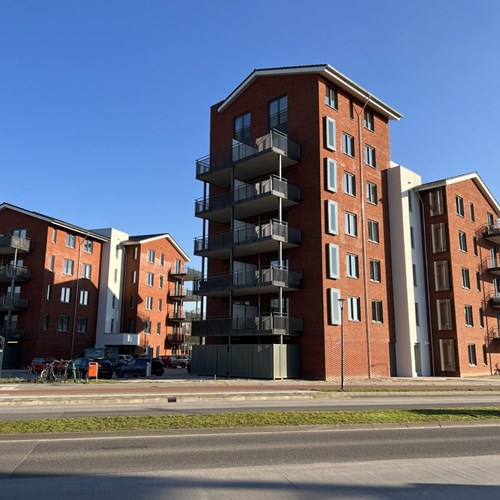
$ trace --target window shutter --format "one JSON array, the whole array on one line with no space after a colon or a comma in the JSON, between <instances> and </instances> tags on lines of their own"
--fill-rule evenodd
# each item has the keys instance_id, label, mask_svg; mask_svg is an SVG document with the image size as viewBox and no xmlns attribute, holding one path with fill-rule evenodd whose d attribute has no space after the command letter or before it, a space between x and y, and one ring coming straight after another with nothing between
<instances>
[{"instance_id":1,"label":"window shutter","mask_svg":"<svg viewBox=\"0 0 500 500\"><path fill-rule=\"evenodd\" d=\"M339 279L339 249L338 245L334 244L328 244L329 260L329 265L328 270L329 272L328 277L334 279Z\"/></svg>"},{"instance_id":2,"label":"window shutter","mask_svg":"<svg viewBox=\"0 0 500 500\"><path fill-rule=\"evenodd\" d=\"M328 233L336 235L338 232L338 207L337 203L331 200L328 200Z\"/></svg>"},{"instance_id":3,"label":"window shutter","mask_svg":"<svg viewBox=\"0 0 500 500\"><path fill-rule=\"evenodd\" d=\"M329 311L329 323L333 325L339 325L341 322L340 305L339 301L340 297L340 290L331 288L332 289L328 289Z\"/></svg>"},{"instance_id":4,"label":"window shutter","mask_svg":"<svg viewBox=\"0 0 500 500\"><path fill-rule=\"evenodd\" d=\"M335 120L329 117L325 117L325 133L326 135L325 140L327 149L334 151L336 150L336 125Z\"/></svg>"},{"instance_id":5,"label":"window shutter","mask_svg":"<svg viewBox=\"0 0 500 500\"><path fill-rule=\"evenodd\" d=\"M338 191L337 190L337 165L335 160L330 158L326 158L327 190L334 192Z\"/></svg>"}]
</instances>

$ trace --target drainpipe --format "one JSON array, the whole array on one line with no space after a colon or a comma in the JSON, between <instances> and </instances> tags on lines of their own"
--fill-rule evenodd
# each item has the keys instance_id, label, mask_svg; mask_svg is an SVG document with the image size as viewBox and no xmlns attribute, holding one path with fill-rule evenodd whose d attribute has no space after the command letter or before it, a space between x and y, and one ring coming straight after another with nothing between
<instances>
[{"instance_id":1,"label":"drainpipe","mask_svg":"<svg viewBox=\"0 0 500 500\"><path fill-rule=\"evenodd\" d=\"M365 187L363 161L363 140L361 119L362 119L366 107L370 101L372 95L368 95L365 103L358 115L359 156L360 181L361 201L361 220L362 250L363 265L365 314L366 322L366 328L368 371L368 378L371 379L371 349L370 326L368 302L368 286L367 263L366 240L365 207Z\"/></svg>"}]
</instances>

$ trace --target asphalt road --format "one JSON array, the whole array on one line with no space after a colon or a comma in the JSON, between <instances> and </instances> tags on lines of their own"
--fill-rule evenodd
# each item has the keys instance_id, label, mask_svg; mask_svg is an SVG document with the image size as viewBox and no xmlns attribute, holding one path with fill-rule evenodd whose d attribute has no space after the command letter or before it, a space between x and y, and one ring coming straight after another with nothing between
<instances>
[{"instance_id":1,"label":"asphalt road","mask_svg":"<svg viewBox=\"0 0 500 500\"><path fill-rule=\"evenodd\" d=\"M500 448L500 426L470 426L456 427L425 426L407 429L393 428L376 429L296 428L162 432L101 435L26 437L0 437L0 492L2 498L12 500L30 498L105 499L208 498L269 499L290 498L442 498L498 498L500 494L500 458L497 453Z\"/></svg>"},{"instance_id":2,"label":"asphalt road","mask_svg":"<svg viewBox=\"0 0 500 500\"><path fill-rule=\"evenodd\" d=\"M228 411L248 412L267 411L306 411L310 410L321 411L384 409L452 408L457 407L485 407L500 406L500 393L466 394L451 394L419 395L411 394L386 396L379 394L367 396L340 396L329 399L286 401L269 400L253 401L212 401L157 403L139 403L135 404L109 403L105 405L89 404L25 406L0 406L0 420L19 420L37 418L47 418L122 415L163 415L185 413L220 413Z\"/></svg>"}]
</instances>

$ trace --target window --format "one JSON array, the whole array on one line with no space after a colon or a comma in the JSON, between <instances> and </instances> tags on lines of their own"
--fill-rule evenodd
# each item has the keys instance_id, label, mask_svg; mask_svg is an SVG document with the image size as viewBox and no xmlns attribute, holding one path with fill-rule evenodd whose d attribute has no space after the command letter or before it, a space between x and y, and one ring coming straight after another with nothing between
<instances>
[{"instance_id":1,"label":"window","mask_svg":"<svg viewBox=\"0 0 500 500\"><path fill-rule=\"evenodd\" d=\"M343 143L343 149L342 149L344 153L353 157L355 156L354 143L354 137L353 137L346 133L343 133L343 140L342 145Z\"/></svg>"},{"instance_id":2,"label":"window","mask_svg":"<svg viewBox=\"0 0 500 500\"><path fill-rule=\"evenodd\" d=\"M46 296L46 300L51 300L51 297L52 285L50 284L47 285Z\"/></svg>"},{"instance_id":3,"label":"window","mask_svg":"<svg viewBox=\"0 0 500 500\"><path fill-rule=\"evenodd\" d=\"M458 215L463 217L464 215L464 201L462 197L458 196L457 195L455 200L456 202L456 212Z\"/></svg>"},{"instance_id":4,"label":"window","mask_svg":"<svg viewBox=\"0 0 500 500\"><path fill-rule=\"evenodd\" d=\"M335 109L338 109L338 93L336 89L326 86L325 104Z\"/></svg>"},{"instance_id":5,"label":"window","mask_svg":"<svg viewBox=\"0 0 500 500\"><path fill-rule=\"evenodd\" d=\"M470 278L469 269L467 268L462 268L461 270L462 280L462 284L463 288L468 289L470 289Z\"/></svg>"},{"instance_id":6,"label":"window","mask_svg":"<svg viewBox=\"0 0 500 500\"><path fill-rule=\"evenodd\" d=\"M365 162L367 165L375 168L376 166L376 152L374 148L368 145L365 145Z\"/></svg>"},{"instance_id":7,"label":"window","mask_svg":"<svg viewBox=\"0 0 500 500\"><path fill-rule=\"evenodd\" d=\"M132 273L132 284L136 284L137 280L137 272L135 269Z\"/></svg>"},{"instance_id":8,"label":"window","mask_svg":"<svg viewBox=\"0 0 500 500\"><path fill-rule=\"evenodd\" d=\"M327 203L328 211L328 234L338 234L338 208L337 203L329 199Z\"/></svg>"},{"instance_id":9,"label":"window","mask_svg":"<svg viewBox=\"0 0 500 500\"><path fill-rule=\"evenodd\" d=\"M383 306L382 301L377 300L373 300L372 303L372 322L377 323L383 323Z\"/></svg>"},{"instance_id":10,"label":"window","mask_svg":"<svg viewBox=\"0 0 500 500\"><path fill-rule=\"evenodd\" d=\"M328 289L329 316L329 324L334 325L339 325L341 322L340 301L339 303L340 295L340 290L331 288L333 289Z\"/></svg>"},{"instance_id":11,"label":"window","mask_svg":"<svg viewBox=\"0 0 500 500\"><path fill-rule=\"evenodd\" d=\"M413 204L412 199L413 201L412 191L408 191L407 197L408 201L408 205L410 213L411 212L413 212Z\"/></svg>"},{"instance_id":12,"label":"window","mask_svg":"<svg viewBox=\"0 0 500 500\"><path fill-rule=\"evenodd\" d=\"M443 260L441 261L435 261L434 263L435 291L442 291L449 290L450 286L448 260Z\"/></svg>"},{"instance_id":13,"label":"window","mask_svg":"<svg viewBox=\"0 0 500 500\"><path fill-rule=\"evenodd\" d=\"M80 305L88 305L88 300L89 294L87 290L80 290L80 296L79 301Z\"/></svg>"},{"instance_id":14,"label":"window","mask_svg":"<svg viewBox=\"0 0 500 500\"><path fill-rule=\"evenodd\" d=\"M135 246L134 249L134 260L137 260L138 258L138 246Z\"/></svg>"},{"instance_id":15,"label":"window","mask_svg":"<svg viewBox=\"0 0 500 500\"><path fill-rule=\"evenodd\" d=\"M336 161L330 158L326 158L326 188L328 191L335 192L337 191L337 168Z\"/></svg>"},{"instance_id":16,"label":"window","mask_svg":"<svg viewBox=\"0 0 500 500\"><path fill-rule=\"evenodd\" d=\"M240 142L247 143L251 136L251 113L247 112L234 118L234 139Z\"/></svg>"},{"instance_id":17,"label":"window","mask_svg":"<svg viewBox=\"0 0 500 500\"><path fill-rule=\"evenodd\" d=\"M349 100L349 113L350 119L353 119L354 117L354 108L353 101L351 100Z\"/></svg>"},{"instance_id":18,"label":"window","mask_svg":"<svg viewBox=\"0 0 500 500\"><path fill-rule=\"evenodd\" d=\"M164 266L165 262L165 256L162 252L160 255L160 265L163 266Z\"/></svg>"},{"instance_id":19,"label":"window","mask_svg":"<svg viewBox=\"0 0 500 500\"><path fill-rule=\"evenodd\" d=\"M349 277L355 278L359 278L359 267L358 256L353 254L346 254L346 275Z\"/></svg>"},{"instance_id":20,"label":"window","mask_svg":"<svg viewBox=\"0 0 500 500\"><path fill-rule=\"evenodd\" d=\"M487 213L487 223L489 226L493 226L494 224L494 217L492 213L488 212Z\"/></svg>"},{"instance_id":21,"label":"window","mask_svg":"<svg viewBox=\"0 0 500 500\"><path fill-rule=\"evenodd\" d=\"M74 267L74 261L69 259L64 259L63 272L64 275L73 275Z\"/></svg>"},{"instance_id":22,"label":"window","mask_svg":"<svg viewBox=\"0 0 500 500\"><path fill-rule=\"evenodd\" d=\"M328 278L335 279L339 279L339 249L338 245L334 244L328 244Z\"/></svg>"},{"instance_id":23,"label":"window","mask_svg":"<svg viewBox=\"0 0 500 500\"><path fill-rule=\"evenodd\" d=\"M369 220L368 223L368 240L372 242L379 243L379 226L378 222Z\"/></svg>"},{"instance_id":24,"label":"window","mask_svg":"<svg viewBox=\"0 0 500 500\"><path fill-rule=\"evenodd\" d=\"M361 307L360 298L358 297L348 297L348 319L351 321L361 321Z\"/></svg>"},{"instance_id":25,"label":"window","mask_svg":"<svg viewBox=\"0 0 500 500\"><path fill-rule=\"evenodd\" d=\"M68 233L66 236L66 247L73 248L75 248L75 244L76 240L75 235L71 234Z\"/></svg>"},{"instance_id":26,"label":"window","mask_svg":"<svg viewBox=\"0 0 500 500\"><path fill-rule=\"evenodd\" d=\"M58 331L63 332L67 332L69 328L69 316L65 315L60 315L58 318Z\"/></svg>"},{"instance_id":27,"label":"window","mask_svg":"<svg viewBox=\"0 0 500 500\"><path fill-rule=\"evenodd\" d=\"M442 187L437 189L429 192L429 196L430 216L442 215L444 213L443 192Z\"/></svg>"},{"instance_id":28,"label":"window","mask_svg":"<svg viewBox=\"0 0 500 500\"><path fill-rule=\"evenodd\" d=\"M484 328L484 312L483 308L479 308L479 313L480 327L483 328Z\"/></svg>"},{"instance_id":29,"label":"window","mask_svg":"<svg viewBox=\"0 0 500 500\"><path fill-rule=\"evenodd\" d=\"M474 255L477 256L478 256L478 244L477 239L474 235L473 240L473 247Z\"/></svg>"},{"instance_id":30,"label":"window","mask_svg":"<svg viewBox=\"0 0 500 500\"><path fill-rule=\"evenodd\" d=\"M487 349L485 344L483 344L482 347L483 361L483 363L486 367L488 364L488 362Z\"/></svg>"},{"instance_id":31,"label":"window","mask_svg":"<svg viewBox=\"0 0 500 500\"><path fill-rule=\"evenodd\" d=\"M475 344L468 344L468 359L469 365L474 366L478 365L477 364L476 353L476 348Z\"/></svg>"},{"instance_id":32,"label":"window","mask_svg":"<svg viewBox=\"0 0 500 500\"><path fill-rule=\"evenodd\" d=\"M475 222L475 208L473 203L471 201L470 206L470 217L472 222Z\"/></svg>"},{"instance_id":33,"label":"window","mask_svg":"<svg viewBox=\"0 0 500 500\"><path fill-rule=\"evenodd\" d=\"M162 300L160 297L158 300L158 311L162 311Z\"/></svg>"},{"instance_id":34,"label":"window","mask_svg":"<svg viewBox=\"0 0 500 500\"><path fill-rule=\"evenodd\" d=\"M146 281L148 286L153 286L154 284L154 273L148 272L147 275L147 279Z\"/></svg>"},{"instance_id":35,"label":"window","mask_svg":"<svg viewBox=\"0 0 500 500\"><path fill-rule=\"evenodd\" d=\"M50 258L49 265L49 270L52 272L54 272L55 268L55 256L52 255Z\"/></svg>"},{"instance_id":36,"label":"window","mask_svg":"<svg viewBox=\"0 0 500 500\"><path fill-rule=\"evenodd\" d=\"M419 308L419 305L416 301L415 304L415 318L416 326L420 326Z\"/></svg>"},{"instance_id":37,"label":"window","mask_svg":"<svg viewBox=\"0 0 500 500\"><path fill-rule=\"evenodd\" d=\"M412 264L412 268L413 282L413 286L416 287L417 287L417 277L416 264Z\"/></svg>"},{"instance_id":38,"label":"window","mask_svg":"<svg viewBox=\"0 0 500 500\"><path fill-rule=\"evenodd\" d=\"M84 252L87 253L92 254L93 252L93 241L86 239L84 241Z\"/></svg>"},{"instance_id":39,"label":"window","mask_svg":"<svg viewBox=\"0 0 500 500\"><path fill-rule=\"evenodd\" d=\"M161 335L161 322L157 322L156 329L156 331L157 335Z\"/></svg>"},{"instance_id":40,"label":"window","mask_svg":"<svg viewBox=\"0 0 500 500\"><path fill-rule=\"evenodd\" d=\"M82 278L89 279L91 279L91 275L92 267L90 264L83 264L82 273Z\"/></svg>"},{"instance_id":41,"label":"window","mask_svg":"<svg viewBox=\"0 0 500 500\"><path fill-rule=\"evenodd\" d=\"M114 270L114 274L113 279L114 283L117 283L118 279L118 269L115 268Z\"/></svg>"},{"instance_id":42,"label":"window","mask_svg":"<svg viewBox=\"0 0 500 500\"><path fill-rule=\"evenodd\" d=\"M163 287L163 275L160 275L159 278L159 288L162 289Z\"/></svg>"},{"instance_id":43,"label":"window","mask_svg":"<svg viewBox=\"0 0 500 500\"><path fill-rule=\"evenodd\" d=\"M286 95L279 98L269 102L268 109L269 125L269 129L276 129L286 134L288 130L288 100Z\"/></svg>"},{"instance_id":44,"label":"window","mask_svg":"<svg viewBox=\"0 0 500 500\"><path fill-rule=\"evenodd\" d=\"M469 327L473 327L473 315L472 306L470 305L465 305L464 307L465 321L465 325Z\"/></svg>"},{"instance_id":45,"label":"window","mask_svg":"<svg viewBox=\"0 0 500 500\"><path fill-rule=\"evenodd\" d=\"M432 224L431 227L432 243L433 253L438 253L447 251L446 237L445 230L445 223L440 223L436 224Z\"/></svg>"},{"instance_id":46,"label":"window","mask_svg":"<svg viewBox=\"0 0 500 500\"><path fill-rule=\"evenodd\" d=\"M364 127L372 131L374 131L374 116L372 111L368 109L365 109L364 114Z\"/></svg>"},{"instance_id":47,"label":"window","mask_svg":"<svg viewBox=\"0 0 500 500\"><path fill-rule=\"evenodd\" d=\"M477 291L481 291L481 282L480 273L478 272L476 272L476 287Z\"/></svg>"},{"instance_id":48,"label":"window","mask_svg":"<svg viewBox=\"0 0 500 500\"><path fill-rule=\"evenodd\" d=\"M151 334L151 321L147 320L145 321L144 322L144 333L147 334Z\"/></svg>"},{"instance_id":49,"label":"window","mask_svg":"<svg viewBox=\"0 0 500 500\"><path fill-rule=\"evenodd\" d=\"M325 147L330 150L335 151L336 149L336 125L335 120L329 117L325 117Z\"/></svg>"},{"instance_id":50,"label":"window","mask_svg":"<svg viewBox=\"0 0 500 500\"><path fill-rule=\"evenodd\" d=\"M62 287L61 290L61 302L65 303L69 303L70 302L71 294L71 288L69 287Z\"/></svg>"},{"instance_id":51,"label":"window","mask_svg":"<svg viewBox=\"0 0 500 500\"><path fill-rule=\"evenodd\" d=\"M370 260L370 280L374 282L381 282L381 266L380 261L376 260Z\"/></svg>"},{"instance_id":52,"label":"window","mask_svg":"<svg viewBox=\"0 0 500 500\"><path fill-rule=\"evenodd\" d=\"M52 243L56 243L57 239L57 230L58 229L54 228L52 230L52 237L51 239Z\"/></svg>"},{"instance_id":53,"label":"window","mask_svg":"<svg viewBox=\"0 0 500 500\"><path fill-rule=\"evenodd\" d=\"M349 212L345 212L345 234L353 236L357 236L357 215Z\"/></svg>"},{"instance_id":54,"label":"window","mask_svg":"<svg viewBox=\"0 0 500 500\"><path fill-rule=\"evenodd\" d=\"M440 347L441 369L443 371L455 371L455 356L454 341L451 339L439 339Z\"/></svg>"},{"instance_id":55,"label":"window","mask_svg":"<svg viewBox=\"0 0 500 500\"><path fill-rule=\"evenodd\" d=\"M146 310L152 310L153 302L153 298L151 296L147 296L146 299L146 304L145 306Z\"/></svg>"},{"instance_id":56,"label":"window","mask_svg":"<svg viewBox=\"0 0 500 500\"><path fill-rule=\"evenodd\" d=\"M373 183L367 181L366 186L366 195L368 203L370 203L376 205L378 204L378 202L377 185Z\"/></svg>"},{"instance_id":57,"label":"window","mask_svg":"<svg viewBox=\"0 0 500 500\"><path fill-rule=\"evenodd\" d=\"M114 318L111 318L110 323L110 333L114 333Z\"/></svg>"},{"instance_id":58,"label":"window","mask_svg":"<svg viewBox=\"0 0 500 500\"><path fill-rule=\"evenodd\" d=\"M45 331L49 330L50 319L50 315L48 313L44 315L42 322L42 329Z\"/></svg>"},{"instance_id":59,"label":"window","mask_svg":"<svg viewBox=\"0 0 500 500\"><path fill-rule=\"evenodd\" d=\"M150 263L154 263L155 261L155 251L150 249L150 250L147 251L147 261Z\"/></svg>"},{"instance_id":60,"label":"window","mask_svg":"<svg viewBox=\"0 0 500 500\"><path fill-rule=\"evenodd\" d=\"M438 324L438 330L450 330L453 328L452 323L452 318L451 303L450 299L440 299L436 301L437 308Z\"/></svg>"},{"instance_id":61,"label":"window","mask_svg":"<svg viewBox=\"0 0 500 500\"><path fill-rule=\"evenodd\" d=\"M115 309L116 307L116 297L113 293L112 298L112 309Z\"/></svg>"},{"instance_id":62,"label":"window","mask_svg":"<svg viewBox=\"0 0 500 500\"><path fill-rule=\"evenodd\" d=\"M459 231L458 235L459 243L459 247L460 251L465 252L467 252L467 248L466 233Z\"/></svg>"},{"instance_id":63,"label":"window","mask_svg":"<svg viewBox=\"0 0 500 500\"><path fill-rule=\"evenodd\" d=\"M356 186L355 177L352 173L344 172L343 178L344 188L344 192L349 195L354 196L356 195Z\"/></svg>"},{"instance_id":64,"label":"window","mask_svg":"<svg viewBox=\"0 0 500 500\"><path fill-rule=\"evenodd\" d=\"M413 227L414 226L410 226L410 236L411 248L414 249L415 249L414 229Z\"/></svg>"},{"instance_id":65,"label":"window","mask_svg":"<svg viewBox=\"0 0 500 500\"><path fill-rule=\"evenodd\" d=\"M80 333L87 333L88 327L88 318L86 317L80 317L82 318L78 318L77 325L77 332Z\"/></svg>"}]
</instances>

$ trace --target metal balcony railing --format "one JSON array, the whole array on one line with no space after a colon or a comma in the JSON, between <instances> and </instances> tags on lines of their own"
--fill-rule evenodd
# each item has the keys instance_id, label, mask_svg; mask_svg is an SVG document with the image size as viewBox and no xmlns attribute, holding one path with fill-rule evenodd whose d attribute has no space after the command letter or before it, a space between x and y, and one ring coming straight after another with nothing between
<instances>
[{"instance_id":1,"label":"metal balcony railing","mask_svg":"<svg viewBox=\"0 0 500 500\"><path fill-rule=\"evenodd\" d=\"M215 250L249 244L268 239L273 239L294 244L300 244L301 240L301 229L289 227L287 223L275 220L272 220L259 225L254 225L248 224L233 231L226 232L217 234L203 238L203 237L195 238L194 253Z\"/></svg>"},{"instance_id":2,"label":"metal balcony railing","mask_svg":"<svg viewBox=\"0 0 500 500\"><path fill-rule=\"evenodd\" d=\"M250 140L246 143L241 142L230 149L223 152L206 156L196 161L196 175L201 176L204 174L224 169L242 161L250 159L267 151L273 151L296 160L300 160L300 145L289 139L287 135L277 130L272 130L267 134L255 140Z\"/></svg>"},{"instance_id":3,"label":"metal balcony railing","mask_svg":"<svg viewBox=\"0 0 500 500\"><path fill-rule=\"evenodd\" d=\"M14 235L4 236L0 237L0 248L11 248L12 250L16 250L23 252L27 252L31 251L32 245L32 241L28 238L22 237Z\"/></svg>"},{"instance_id":4,"label":"metal balcony railing","mask_svg":"<svg viewBox=\"0 0 500 500\"><path fill-rule=\"evenodd\" d=\"M0 266L0 280L4 281L13 279L19 281L24 281L29 280L31 276L31 272L28 268L21 266L17 266L10 264L8 265Z\"/></svg>"},{"instance_id":5,"label":"metal balcony railing","mask_svg":"<svg viewBox=\"0 0 500 500\"><path fill-rule=\"evenodd\" d=\"M485 238L495 237L499 237L500 235L500 227L497 222L497 224L486 224L482 226L481 225L480 231Z\"/></svg>"},{"instance_id":6,"label":"metal balcony railing","mask_svg":"<svg viewBox=\"0 0 500 500\"><path fill-rule=\"evenodd\" d=\"M175 278L182 278L185 280L189 280L198 279L202 277L201 271L185 266L176 266L170 270L170 275Z\"/></svg>"},{"instance_id":7,"label":"metal balcony railing","mask_svg":"<svg viewBox=\"0 0 500 500\"><path fill-rule=\"evenodd\" d=\"M283 268L266 268L249 271L239 271L220 275L210 276L204 279L195 282L195 294L203 295L212 291L223 290L253 288L268 286L281 286L285 288L289 288L296 289L300 288L302 276L301 273L293 272Z\"/></svg>"},{"instance_id":8,"label":"metal balcony railing","mask_svg":"<svg viewBox=\"0 0 500 500\"><path fill-rule=\"evenodd\" d=\"M180 333L176 333L178 334L167 334L166 337L166 343L171 344L182 344L184 341L184 334Z\"/></svg>"},{"instance_id":9,"label":"metal balcony railing","mask_svg":"<svg viewBox=\"0 0 500 500\"><path fill-rule=\"evenodd\" d=\"M287 180L274 175L254 183L241 185L232 190L205 197L195 200L195 215L198 216L203 213L220 210L238 204L242 204L257 199L266 195L272 195L294 201L298 203L300 201L301 193L299 187L288 183Z\"/></svg>"},{"instance_id":10,"label":"metal balcony railing","mask_svg":"<svg viewBox=\"0 0 500 500\"><path fill-rule=\"evenodd\" d=\"M482 270L486 270L490 272L494 272L496 270L500 269L500 258L496 258L488 257L482 261L481 266Z\"/></svg>"},{"instance_id":11,"label":"metal balcony railing","mask_svg":"<svg viewBox=\"0 0 500 500\"><path fill-rule=\"evenodd\" d=\"M488 338L495 341L500 341L500 335L499 328L497 327L493 327L488 330Z\"/></svg>"},{"instance_id":12,"label":"metal balcony railing","mask_svg":"<svg viewBox=\"0 0 500 500\"><path fill-rule=\"evenodd\" d=\"M171 292L170 294L170 298L172 299L185 300L199 300L199 297L194 293L192 289L184 288L186 287L179 287Z\"/></svg>"},{"instance_id":13,"label":"metal balcony railing","mask_svg":"<svg viewBox=\"0 0 500 500\"><path fill-rule=\"evenodd\" d=\"M242 335L290 335L296 336L301 334L303 330L302 322L302 318L293 318L286 315L272 314L263 316L251 317L221 318L192 322L192 336L219 336Z\"/></svg>"},{"instance_id":14,"label":"metal balcony railing","mask_svg":"<svg viewBox=\"0 0 500 500\"><path fill-rule=\"evenodd\" d=\"M500 307L500 292L491 292L487 295L486 300L486 304L492 307Z\"/></svg>"},{"instance_id":15,"label":"metal balcony railing","mask_svg":"<svg viewBox=\"0 0 500 500\"><path fill-rule=\"evenodd\" d=\"M9 295L0 295L0 310L25 310L28 306L28 300L21 298L17 294L13 295L7 294Z\"/></svg>"}]
</instances>

